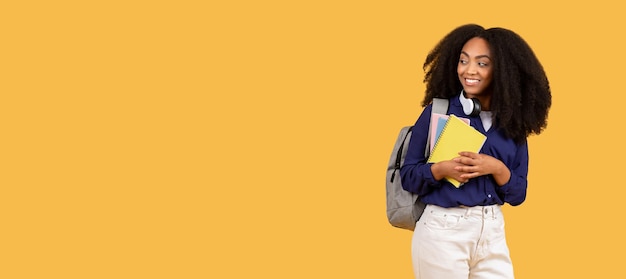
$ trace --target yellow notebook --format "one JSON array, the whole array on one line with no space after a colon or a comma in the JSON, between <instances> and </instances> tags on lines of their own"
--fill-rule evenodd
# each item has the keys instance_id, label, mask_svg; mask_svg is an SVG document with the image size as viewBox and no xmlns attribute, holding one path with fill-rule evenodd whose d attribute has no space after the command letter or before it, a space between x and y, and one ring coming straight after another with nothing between
<instances>
[{"instance_id":1,"label":"yellow notebook","mask_svg":"<svg viewBox=\"0 0 626 279\"><path fill-rule=\"evenodd\" d=\"M429 163L435 163L452 159L459 156L458 153L462 151L479 152L483 145L487 137L473 127L467 124L455 115L450 115L433 148L428 160ZM458 181L450 177L446 177L447 180L457 187L458 187L462 184Z\"/></svg>"}]
</instances>

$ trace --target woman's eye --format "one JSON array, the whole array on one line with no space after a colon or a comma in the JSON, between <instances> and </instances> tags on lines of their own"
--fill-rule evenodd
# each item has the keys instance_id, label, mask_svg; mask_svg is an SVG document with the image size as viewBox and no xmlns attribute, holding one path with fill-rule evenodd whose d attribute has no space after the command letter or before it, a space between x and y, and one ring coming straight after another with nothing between
<instances>
[{"instance_id":1,"label":"woman's eye","mask_svg":"<svg viewBox=\"0 0 626 279\"><path fill-rule=\"evenodd\" d=\"M467 60L461 59L459 61L460 64L467 64Z\"/></svg>"},{"instance_id":2,"label":"woman's eye","mask_svg":"<svg viewBox=\"0 0 626 279\"><path fill-rule=\"evenodd\" d=\"M484 67L488 66L488 64L483 62L479 62L478 64L480 67Z\"/></svg>"}]
</instances>

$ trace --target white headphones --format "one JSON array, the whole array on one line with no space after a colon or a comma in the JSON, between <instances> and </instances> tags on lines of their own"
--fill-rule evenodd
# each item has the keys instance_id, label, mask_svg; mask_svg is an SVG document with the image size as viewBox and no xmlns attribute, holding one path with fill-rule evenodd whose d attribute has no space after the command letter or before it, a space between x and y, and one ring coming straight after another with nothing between
<instances>
[{"instance_id":1,"label":"white headphones","mask_svg":"<svg viewBox=\"0 0 626 279\"><path fill-rule=\"evenodd\" d=\"M469 98L469 99L465 97L464 91L461 91L460 98L461 103L463 108L463 110L466 115L474 117L479 115L481 111L481 106L480 101L476 98Z\"/></svg>"}]
</instances>

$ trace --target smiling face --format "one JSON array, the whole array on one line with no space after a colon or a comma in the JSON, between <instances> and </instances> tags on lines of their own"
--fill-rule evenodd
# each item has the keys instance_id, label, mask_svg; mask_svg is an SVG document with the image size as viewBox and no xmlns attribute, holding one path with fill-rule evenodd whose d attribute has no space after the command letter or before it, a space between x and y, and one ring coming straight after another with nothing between
<instances>
[{"instance_id":1,"label":"smiling face","mask_svg":"<svg viewBox=\"0 0 626 279\"><path fill-rule=\"evenodd\" d=\"M489 98L490 93L486 90L492 82L493 67L491 54L488 43L483 38L476 37L467 41L463 47L461 52L457 69L458 76L464 90L467 98L475 97L479 99Z\"/></svg>"}]
</instances>

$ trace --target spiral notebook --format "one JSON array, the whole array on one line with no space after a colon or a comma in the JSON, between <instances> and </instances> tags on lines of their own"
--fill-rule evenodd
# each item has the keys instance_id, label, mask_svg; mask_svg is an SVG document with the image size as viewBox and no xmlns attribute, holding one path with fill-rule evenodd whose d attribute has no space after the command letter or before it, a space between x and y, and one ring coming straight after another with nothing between
<instances>
[{"instance_id":1,"label":"spiral notebook","mask_svg":"<svg viewBox=\"0 0 626 279\"><path fill-rule=\"evenodd\" d=\"M479 152L483 145L487 137L473 127L469 125L455 115L450 115L437 140L428 160L429 163L435 163L452 159L459 156L458 153L462 151ZM446 177L447 180L457 187L461 186L460 182L450 177Z\"/></svg>"},{"instance_id":2,"label":"spiral notebook","mask_svg":"<svg viewBox=\"0 0 626 279\"><path fill-rule=\"evenodd\" d=\"M431 122L431 126L430 130L433 134L430 137L430 150L428 151L432 152L432 150L435 145L436 141L441 133L441 131L445 125L449 116L449 115L446 114L432 113ZM471 121L467 118L458 117L462 120L469 125Z\"/></svg>"}]
</instances>

